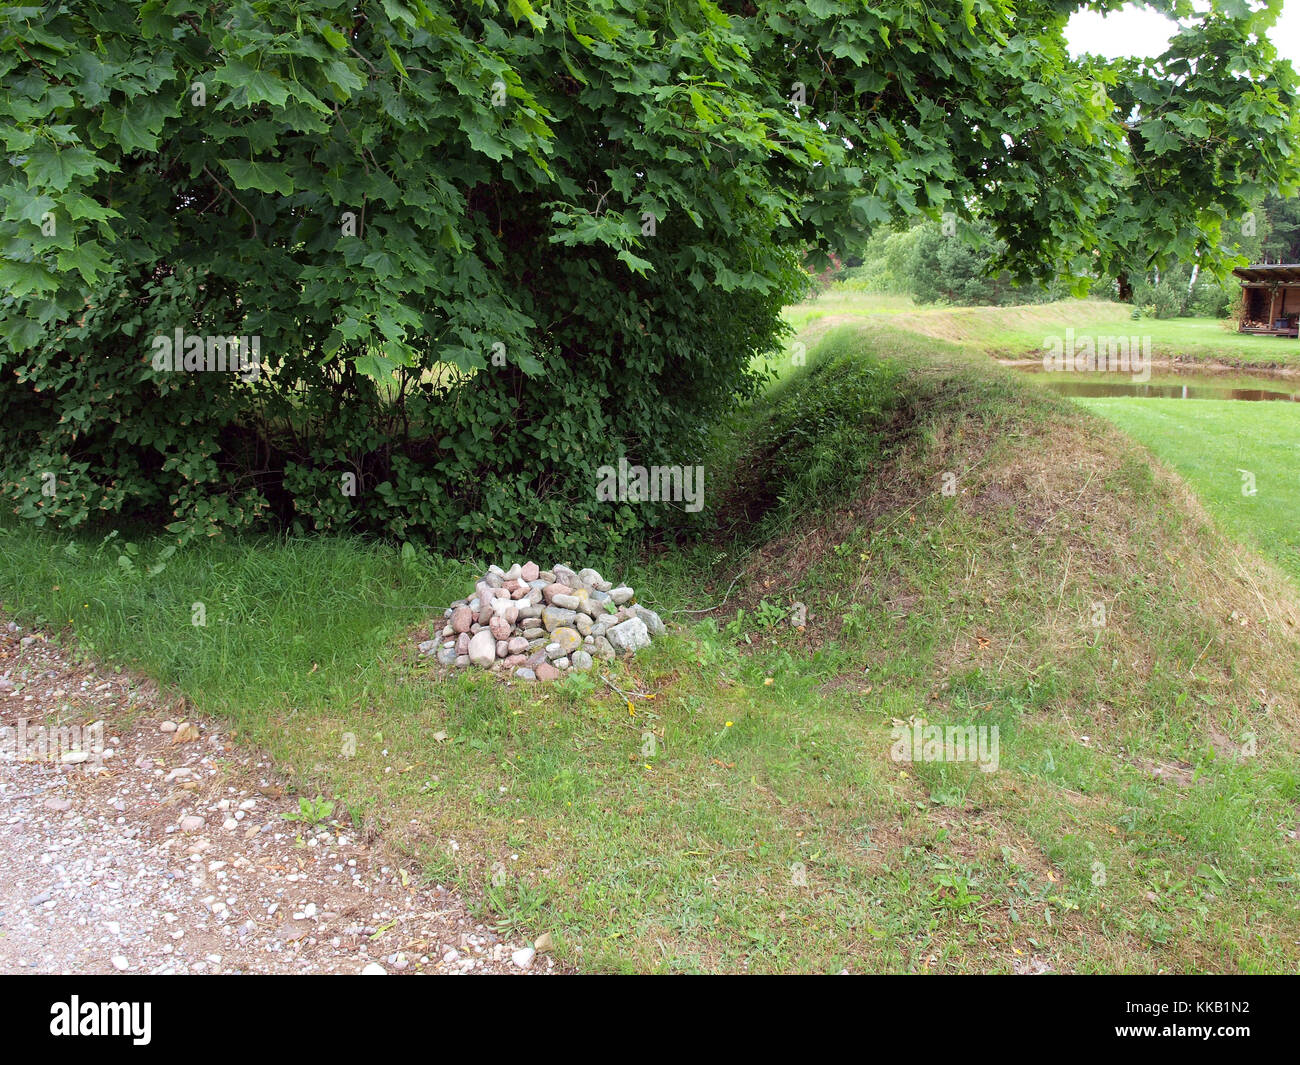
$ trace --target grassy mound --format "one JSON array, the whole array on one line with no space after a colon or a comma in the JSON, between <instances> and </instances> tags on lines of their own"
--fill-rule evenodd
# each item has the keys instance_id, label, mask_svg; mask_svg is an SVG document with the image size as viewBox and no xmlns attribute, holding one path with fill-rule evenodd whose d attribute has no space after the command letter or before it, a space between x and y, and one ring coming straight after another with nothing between
<instances>
[{"instance_id":1,"label":"grassy mound","mask_svg":"<svg viewBox=\"0 0 1300 1065\"><path fill-rule=\"evenodd\" d=\"M759 402L714 459L730 466L714 499L721 532L689 549L621 564L676 631L604 677L576 675L555 686L512 688L469 674L443 678L409 650L432 606L457 594L474 569L449 561L403 563L389 550L344 542L251 542L197 547L150 576L151 545L120 566L117 548L0 529L4 605L41 615L96 652L139 665L188 694L197 711L224 715L294 770L304 792L339 798L359 823L386 834L411 870L461 887L504 925L553 934L565 959L588 969L808 971L1294 971L1300 960L1297 841L1297 610L1287 579L1222 538L1178 480L1107 424L958 346L861 322L826 332L803 366ZM997 771L968 762L896 762L893 728L923 718L928 724L999 727ZM803 631L786 622L796 599L809 609ZM193 602L208 602L207 627L190 625ZM340 753L346 732L358 737L355 758Z\"/></svg>"}]
</instances>

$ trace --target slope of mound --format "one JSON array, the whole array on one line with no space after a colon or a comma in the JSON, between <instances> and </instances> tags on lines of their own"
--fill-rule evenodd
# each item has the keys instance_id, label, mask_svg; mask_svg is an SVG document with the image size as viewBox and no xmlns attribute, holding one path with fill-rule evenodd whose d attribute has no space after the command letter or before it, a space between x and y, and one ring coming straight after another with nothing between
<instances>
[{"instance_id":1,"label":"slope of mound","mask_svg":"<svg viewBox=\"0 0 1300 1065\"><path fill-rule=\"evenodd\" d=\"M1027 350L1041 353L1044 337L1063 334L1066 329L1085 323L1092 327L1104 325L1112 332L1129 334L1135 331L1130 307L1110 301L1092 300L1070 300L1055 303L997 307L937 307L891 316L891 325L937 340L984 345L992 338L993 353L1023 355ZM1006 338L1007 351L996 350L1002 337Z\"/></svg>"},{"instance_id":2,"label":"slope of mound","mask_svg":"<svg viewBox=\"0 0 1300 1065\"><path fill-rule=\"evenodd\" d=\"M1295 954L1297 921L1273 889L1297 873L1297 609L1294 587L1276 569L1223 538L1179 479L1108 424L953 346L866 324L829 333L806 372L791 379L759 408L737 485L769 485L756 540L718 623L744 630L747 617L763 631L747 633L749 654L804 656L823 664L816 690L829 705L885 725L903 722L1000 726L1003 762L993 774L941 761L883 768L892 796L910 795L918 805L892 827L906 839L926 838L962 870L1008 858L1006 834L1018 837L1055 870L1040 904L1075 968L1287 968ZM852 380L883 382L868 409L846 403L837 428L816 432L819 410L854 394ZM797 599L809 609L807 631L795 634L760 622ZM966 880L935 895L945 905L989 882L964 873ZM880 758L883 738L859 751Z\"/></svg>"}]
</instances>

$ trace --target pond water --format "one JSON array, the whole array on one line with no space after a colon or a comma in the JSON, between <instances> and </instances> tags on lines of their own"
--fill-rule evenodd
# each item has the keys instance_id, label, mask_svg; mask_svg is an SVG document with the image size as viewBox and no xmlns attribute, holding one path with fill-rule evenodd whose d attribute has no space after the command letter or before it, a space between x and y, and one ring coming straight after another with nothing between
<instances>
[{"instance_id":1,"label":"pond water","mask_svg":"<svg viewBox=\"0 0 1300 1065\"><path fill-rule=\"evenodd\" d=\"M1128 396L1154 398L1300 402L1300 378L1277 376L1222 373L1153 371L1148 381L1134 381L1128 373L1110 373L1046 372L1039 364L1015 367L1033 376L1037 381L1058 394L1077 397L1113 397Z\"/></svg>"}]
</instances>

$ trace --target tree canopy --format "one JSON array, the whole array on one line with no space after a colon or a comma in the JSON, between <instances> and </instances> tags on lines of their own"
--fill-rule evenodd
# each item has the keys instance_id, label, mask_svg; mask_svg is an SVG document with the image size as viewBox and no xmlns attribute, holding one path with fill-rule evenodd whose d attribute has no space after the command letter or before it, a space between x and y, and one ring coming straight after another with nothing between
<instances>
[{"instance_id":1,"label":"tree canopy","mask_svg":"<svg viewBox=\"0 0 1300 1065\"><path fill-rule=\"evenodd\" d=\"M1293 74L1263 33L1279 4L1218 0L1202 14L1187 0L1150 4L1187 20L1165 56L1147 64L1069 57L1062 31L1076 4L1053 0L722 2L707 0L573 0L565 2L79 0L0 10L0 281L0 416L7 429L5 493L22 516L71 524L118 513L165 522L182 538L274 522L300 529L360 528L456 551L608 543L644 524L672 521L670 510L596 501L593 470L620 455L645 463L697 461L712 418L756 387L752 358L781 346L781 306L800 295L804 263L853 248L877 224L944 212L988 226L1014 276L1084 280L1196 254L1213 267L1224 225L1269 191L1294 192L1297 136ZM157 345L172 337L256 337L257 374L177 373L156 364Z\"/></svg>"}]
</instances>

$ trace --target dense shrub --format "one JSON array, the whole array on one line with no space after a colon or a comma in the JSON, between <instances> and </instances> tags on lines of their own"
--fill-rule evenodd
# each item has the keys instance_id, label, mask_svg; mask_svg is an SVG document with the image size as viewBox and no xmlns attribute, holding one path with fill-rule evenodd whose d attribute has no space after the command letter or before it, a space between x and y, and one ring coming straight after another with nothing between
<instances>
[{"instance_id":1,"label":"dense shrub","mask_svg":"<svg viewBox=\"0 0 1300 1065\"><path fill-rule=\"evenodd\" d=\"M1178 38L1180 52L1233 53L1254 75L1250 100L1238 103L1213 71L1186 83L1176 64L1126 72L1121 100L1118 67L1068 57L1053 5L975 0L961 5L735 2L339 0L84 0L0 9L0 424L5 435L3 495L23 518L66 525L126 515L166 524L180 539L270 523L302 531L348 528L428 543L444 554L532 545L563 556L676 517L675 509L596 501L597 468L606 463L694 464L715 415L753 393L752 359L781 345L781 309L834 254L852 250L871 227L951 210L985 219L1009 271L1024 279L1053 272L1060 249L1103 274L1158 222L1192 235L1291 168L1290 68L1274 64L1255 12L1216 9ZM219 347L231 335L256 343L256 374L177 371L155 361L168 337ZM1181 158L1229 179L1173 187ZM1126 229L1109 227L1132 188L1142 190ZM1238 131L1267 120L1269 139L1248 144ZM1133 123L1135 90L1161 107Z\"/></svg>"}]
</instances>

